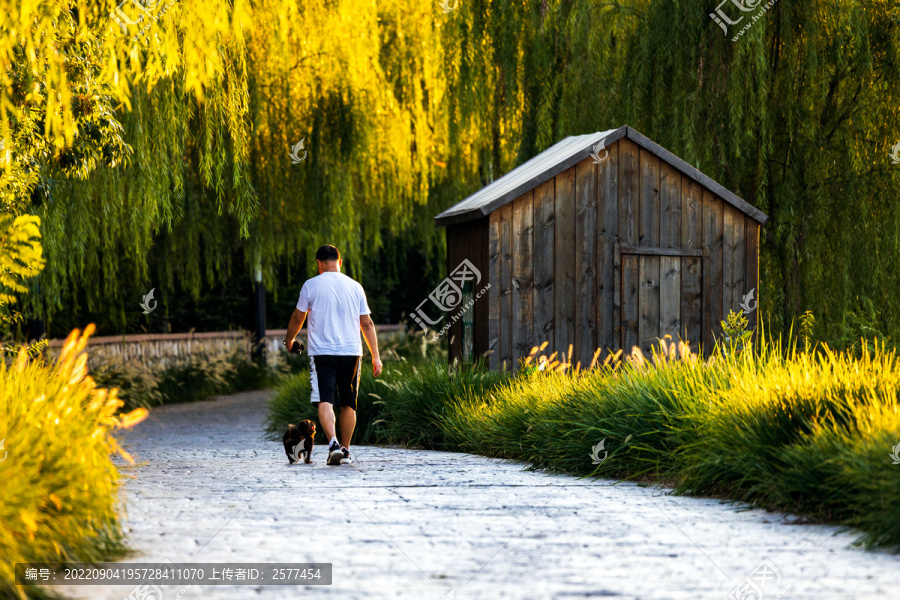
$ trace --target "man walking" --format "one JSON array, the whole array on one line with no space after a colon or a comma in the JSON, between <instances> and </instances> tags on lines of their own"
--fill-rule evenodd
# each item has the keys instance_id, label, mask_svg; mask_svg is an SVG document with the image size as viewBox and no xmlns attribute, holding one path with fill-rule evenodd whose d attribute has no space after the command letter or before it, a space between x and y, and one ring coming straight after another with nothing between
<instances>
[{"instance_id":1,"label":"man walking","mask_svg":"<svg viewBox=\"0 0 900 600\"><path fill-rule=\"evenodd\" d=\"M383 366L380 359L374 323L371 319L364 290L358 282L340 272L342 262L338 248L327 244L317 249L316 260L319 275L306 281L301 290L297 306L291 316L284 342L289 350L307 318L311 387L311 403L317 405L319 422L329 440L327 465L350 464L350 442L355 427L358 390L362 356L361 331L372 355L373 376L379 376ZM335 437L335 416L333 408L335 404L340 407L341 443Z\"/></svg>"}]
</instances>

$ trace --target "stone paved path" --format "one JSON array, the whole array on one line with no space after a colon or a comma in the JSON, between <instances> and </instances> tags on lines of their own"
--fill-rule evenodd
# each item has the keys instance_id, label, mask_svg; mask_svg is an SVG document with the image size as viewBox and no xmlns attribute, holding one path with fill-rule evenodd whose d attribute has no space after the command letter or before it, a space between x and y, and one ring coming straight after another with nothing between
<instances>
[{"instance_id":1,"label":"stone paved path","mask_svg":"<svg viewBox=\"0 0 900 600\"><path fill-rule=\"evenodd\" d=\"M620 599L724 599L766 559L781 572L780 582L770 577L763 598L831 600L835 599L900 599L900 556L846 548L855 537L826 526L792 524L792 517L755 510L740 512L715 500L670 496L667 490L522 471L521 464L463 454L357 446L353 466L327 467L322 446L313 453L317 464L288 466L280 443L264 441L261 430L268 392L252 392L204 402L160 408L127 436L127 446L139 462L125 488L129 543L137 552L126 560L138 562L333 562L334 585L326 587L219 587L165 588L163 600L186 599L300 598L530 599L604 597ZM126 598L132 588L99 586L54 588L73 598Z\"/></svg>"}]
</instances>

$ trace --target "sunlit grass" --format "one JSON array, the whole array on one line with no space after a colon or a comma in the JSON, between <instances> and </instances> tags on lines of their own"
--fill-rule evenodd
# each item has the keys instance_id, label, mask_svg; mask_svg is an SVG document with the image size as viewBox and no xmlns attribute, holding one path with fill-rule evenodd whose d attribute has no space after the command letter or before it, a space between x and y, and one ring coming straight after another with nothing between
<instances>
[{"instance_id":1,"label":"sunlit grass","mask_svg":"<svg viewBox=\"0 0 900 600\"><path fill-rule=\"evenodd\" d=\"M900 465L893 465L890 456L892 446L900 442L900 413L897 400L900 393L900 365L894 352L877 345L874 351L863 350L859 358L822 347L813 352L780 352L764 348L758 357L709 366L727 375L727 386L707 392L708 410L699 405L683 419L698 430L694 440L682 449L679 490L699 494L722 494L769 508L789 510L823 520L858 526L866 533L860 540L869 546L900 545L900 507L890 499L900 495Z\"/></svg>"},{"instance_id":2,"label":"sunlit grass","mask_svg":"<svg viewBox=\"0 0 900 600\"><path fill-rule=\"evenodd\" d=\"M105 560L122 550L122 534L117 515L119 474L110 457L115 454L134 462L110 434L114 429L131 427L146 416L146 409L138 409L125 415L116 415L123 402L117 398L117 390L100 389L87 374L85 346L94 326L89 326L81 336L77 330L68 337L57 362L51 365L29 360L24 352L10 365L0 361L0 439L5 443L0 455L0 480L2 486L0 510L0 597L38 597L43 593L34 588L17 588L14 584L14 566L16 562L88 562Z\"/></svg>"}]
</instances>

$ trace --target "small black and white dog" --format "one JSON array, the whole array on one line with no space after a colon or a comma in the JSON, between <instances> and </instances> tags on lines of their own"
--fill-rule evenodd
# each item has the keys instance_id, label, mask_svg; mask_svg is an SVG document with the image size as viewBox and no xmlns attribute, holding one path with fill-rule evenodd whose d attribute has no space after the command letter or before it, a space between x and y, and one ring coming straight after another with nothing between
<instances>
[{"instance_id":1,"label":"small black and white dog","mask_svg":"<svg viewBox=\"0 0 900 600\"><path fill-rule=\"evenodd\" d=\"M290 424L283 438L285 452L291 464L301 461L301 455L305 454L304 461L306 464L312 463L311 454L314 444L314 436L316 432L315 422L309 420L303 420L296 425Z\"/></svg>"}]
</instances>

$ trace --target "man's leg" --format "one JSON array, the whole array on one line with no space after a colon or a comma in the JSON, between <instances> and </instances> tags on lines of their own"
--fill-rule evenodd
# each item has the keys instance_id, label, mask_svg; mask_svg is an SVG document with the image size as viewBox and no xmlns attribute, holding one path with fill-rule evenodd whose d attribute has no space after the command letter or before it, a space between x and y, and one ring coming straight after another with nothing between
<instances>
[{"instance_id":1,"label":"man's leg","mask_svg":"<svg viewBox=\"0 0 900 600\"><path fill-rule=\"evenodd\" d=\"M310 356L310 371L312 391L311 396L311 401L317 404L317 410L320 424L328 439L328 456L327 465L340 465L342 458L342 453L339 448L339 444L335 438L335 417L332 404L335 400L336 385L338 372L334 356Z\"/></svg>"},{"instance_id":2,"label":"man's leg","mask_svg":"<svg viewBox=\"0 0 900 600\"><path fill-rule=\"evenodd\" d=\"M332 404L321 399L325 398L332 398L335 390L334 375L332 366L326 357L321 357L318 364L315 356L310 356L311 402L317 405L319 423L326 436L326 445L335 435L335 417Z\"/></svg>"},{"instance_id":3,"label":"man's leg","mask_svg":"<svg viewBox=\"0 0 900 600\"><path fill-rule=\"evenodd\" d=\"M349 449L356 422L357 399L360 373L360 357L341 356L337 384L341 411L340 417L341 435L341 445L346 450L345 459L349 459Z\"/></svg>"},{"instance_id":4,"label":"man's leg","mask_svg":"<svg viewBox=\"0 0 900 600\"><path fill-rule=\"evenodd\" d=\"M325 434L326 438L326 443L333 437L335 437L335 416L332 404L321 400L317 405L318 409L318 417L319 423ZM342 430L343 428L343 413L342 415Z\"/></svg>"},{"instance_id":5,"label":"man's leg","mask_svg":"<svg viewBox=\"0 0 900 600\"><path fill-rule=\"evenodd\" d=\"M341 433L340 442L343 447L349 449L353 432L356 424L356 410L347 406L343 406L340 410L340 421ZM331 419L334 419L333 414Z\"/></svg>"}]
</instances>

